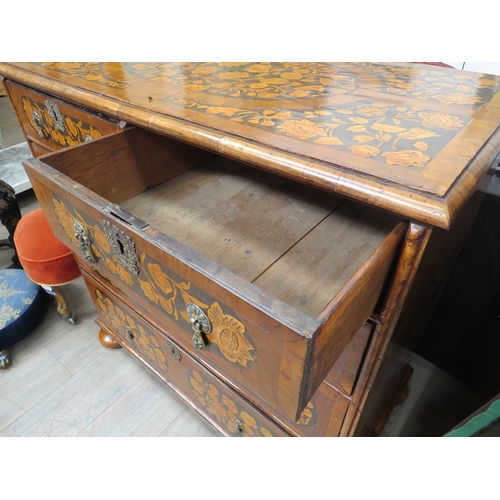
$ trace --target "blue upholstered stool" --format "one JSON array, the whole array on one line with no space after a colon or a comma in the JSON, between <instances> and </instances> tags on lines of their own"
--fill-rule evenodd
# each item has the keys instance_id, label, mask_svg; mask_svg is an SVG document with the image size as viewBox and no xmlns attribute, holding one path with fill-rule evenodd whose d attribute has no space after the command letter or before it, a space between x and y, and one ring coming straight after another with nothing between
<instances>
[{"instance_id":1,"label":"blue upholstered stool","mask_svg":"<svg viewBox=\"0 0 500 500\"><path fill-rule=\"evenodd\" d=\"M6 368L11 362L10 355L7 348L22 339L34 329L43 317L46 309L46 296L41 287L31 281L22 269L5 269L0 271L0 368Z\"/></svg>"}]
</instances>

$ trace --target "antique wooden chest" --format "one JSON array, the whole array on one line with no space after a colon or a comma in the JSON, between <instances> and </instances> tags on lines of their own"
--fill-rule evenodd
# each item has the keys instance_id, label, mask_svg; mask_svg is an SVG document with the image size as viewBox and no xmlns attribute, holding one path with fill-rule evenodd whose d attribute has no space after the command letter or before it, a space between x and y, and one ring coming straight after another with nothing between
<instances>
[{"instance_id":1,"label":"antique wooden chest","mask_svg":"<svg viewBox=\"0 0 500 500\"><path fill-rule=\"evenodd\" d=\"M57 237L73 250L99 315L100 341L109 347L123 346L158 375L226 435L264 435L333 436L353 434L391 335L411 344L430 309L444 272L479 203L482 184L499 148L500 78L415 64L279 63L130 63L0 64L1 73L35 158L24 163L31 183Z\"/></svg>"}]
</instances>

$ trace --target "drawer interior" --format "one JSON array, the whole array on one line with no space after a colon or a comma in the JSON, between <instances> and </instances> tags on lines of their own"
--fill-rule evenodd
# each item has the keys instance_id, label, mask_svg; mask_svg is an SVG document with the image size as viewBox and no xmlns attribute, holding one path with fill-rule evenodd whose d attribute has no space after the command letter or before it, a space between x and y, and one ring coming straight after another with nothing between
<instances>
[{"instance_id":1,"label":"drawer interior","mask_svg":"<svg viewBox=\"0 0 500 500\"><path fill-rule=\"evenodd\" d=\"M310 317L315 318L392 231L400 220L396 217L319 190L161 136L137 129L129 129L118 134L45 157L44 162L167 235Z\"/></svg>"}]
</instances>

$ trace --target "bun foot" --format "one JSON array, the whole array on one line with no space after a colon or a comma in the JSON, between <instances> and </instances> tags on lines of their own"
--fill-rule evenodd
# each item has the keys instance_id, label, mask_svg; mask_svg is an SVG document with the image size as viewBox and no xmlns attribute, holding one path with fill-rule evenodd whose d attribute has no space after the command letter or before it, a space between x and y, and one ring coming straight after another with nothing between
<instances>
[{"instance_id":1,"label":"bun foot","mask_svg":"<svg viewBox=\"0 0 500 500\"><path fill-rule=\"evenodd\" d=\"M100 343L104 346L111 349L116 349L121 348L121 345L108 333L103 330L100 330L99 335L98 335Z\"/></svg>"}]
</instances>

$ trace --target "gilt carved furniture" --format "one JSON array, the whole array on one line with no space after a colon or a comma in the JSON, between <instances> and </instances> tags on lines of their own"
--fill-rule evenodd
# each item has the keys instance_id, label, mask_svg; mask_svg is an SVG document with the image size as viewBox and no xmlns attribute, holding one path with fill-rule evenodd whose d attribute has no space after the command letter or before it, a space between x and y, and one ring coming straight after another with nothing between
<instances>
[{"instance_id":1,"label":"gilt carved furniture","mask_svg":"<svg viewBox=\"0 0 500 500\"><path fill-rule=\"evenodd\" d=\"M0 63L0 72L35 158L23 163L55 235L73 251L98 311L101 342L111 347L123 346L174 389L226 436L354 436L366 399L391 338L409 347L416 342L479 203L500 143L500 78L417 64L329 63Z\"/></svg>"}]
</instances>

